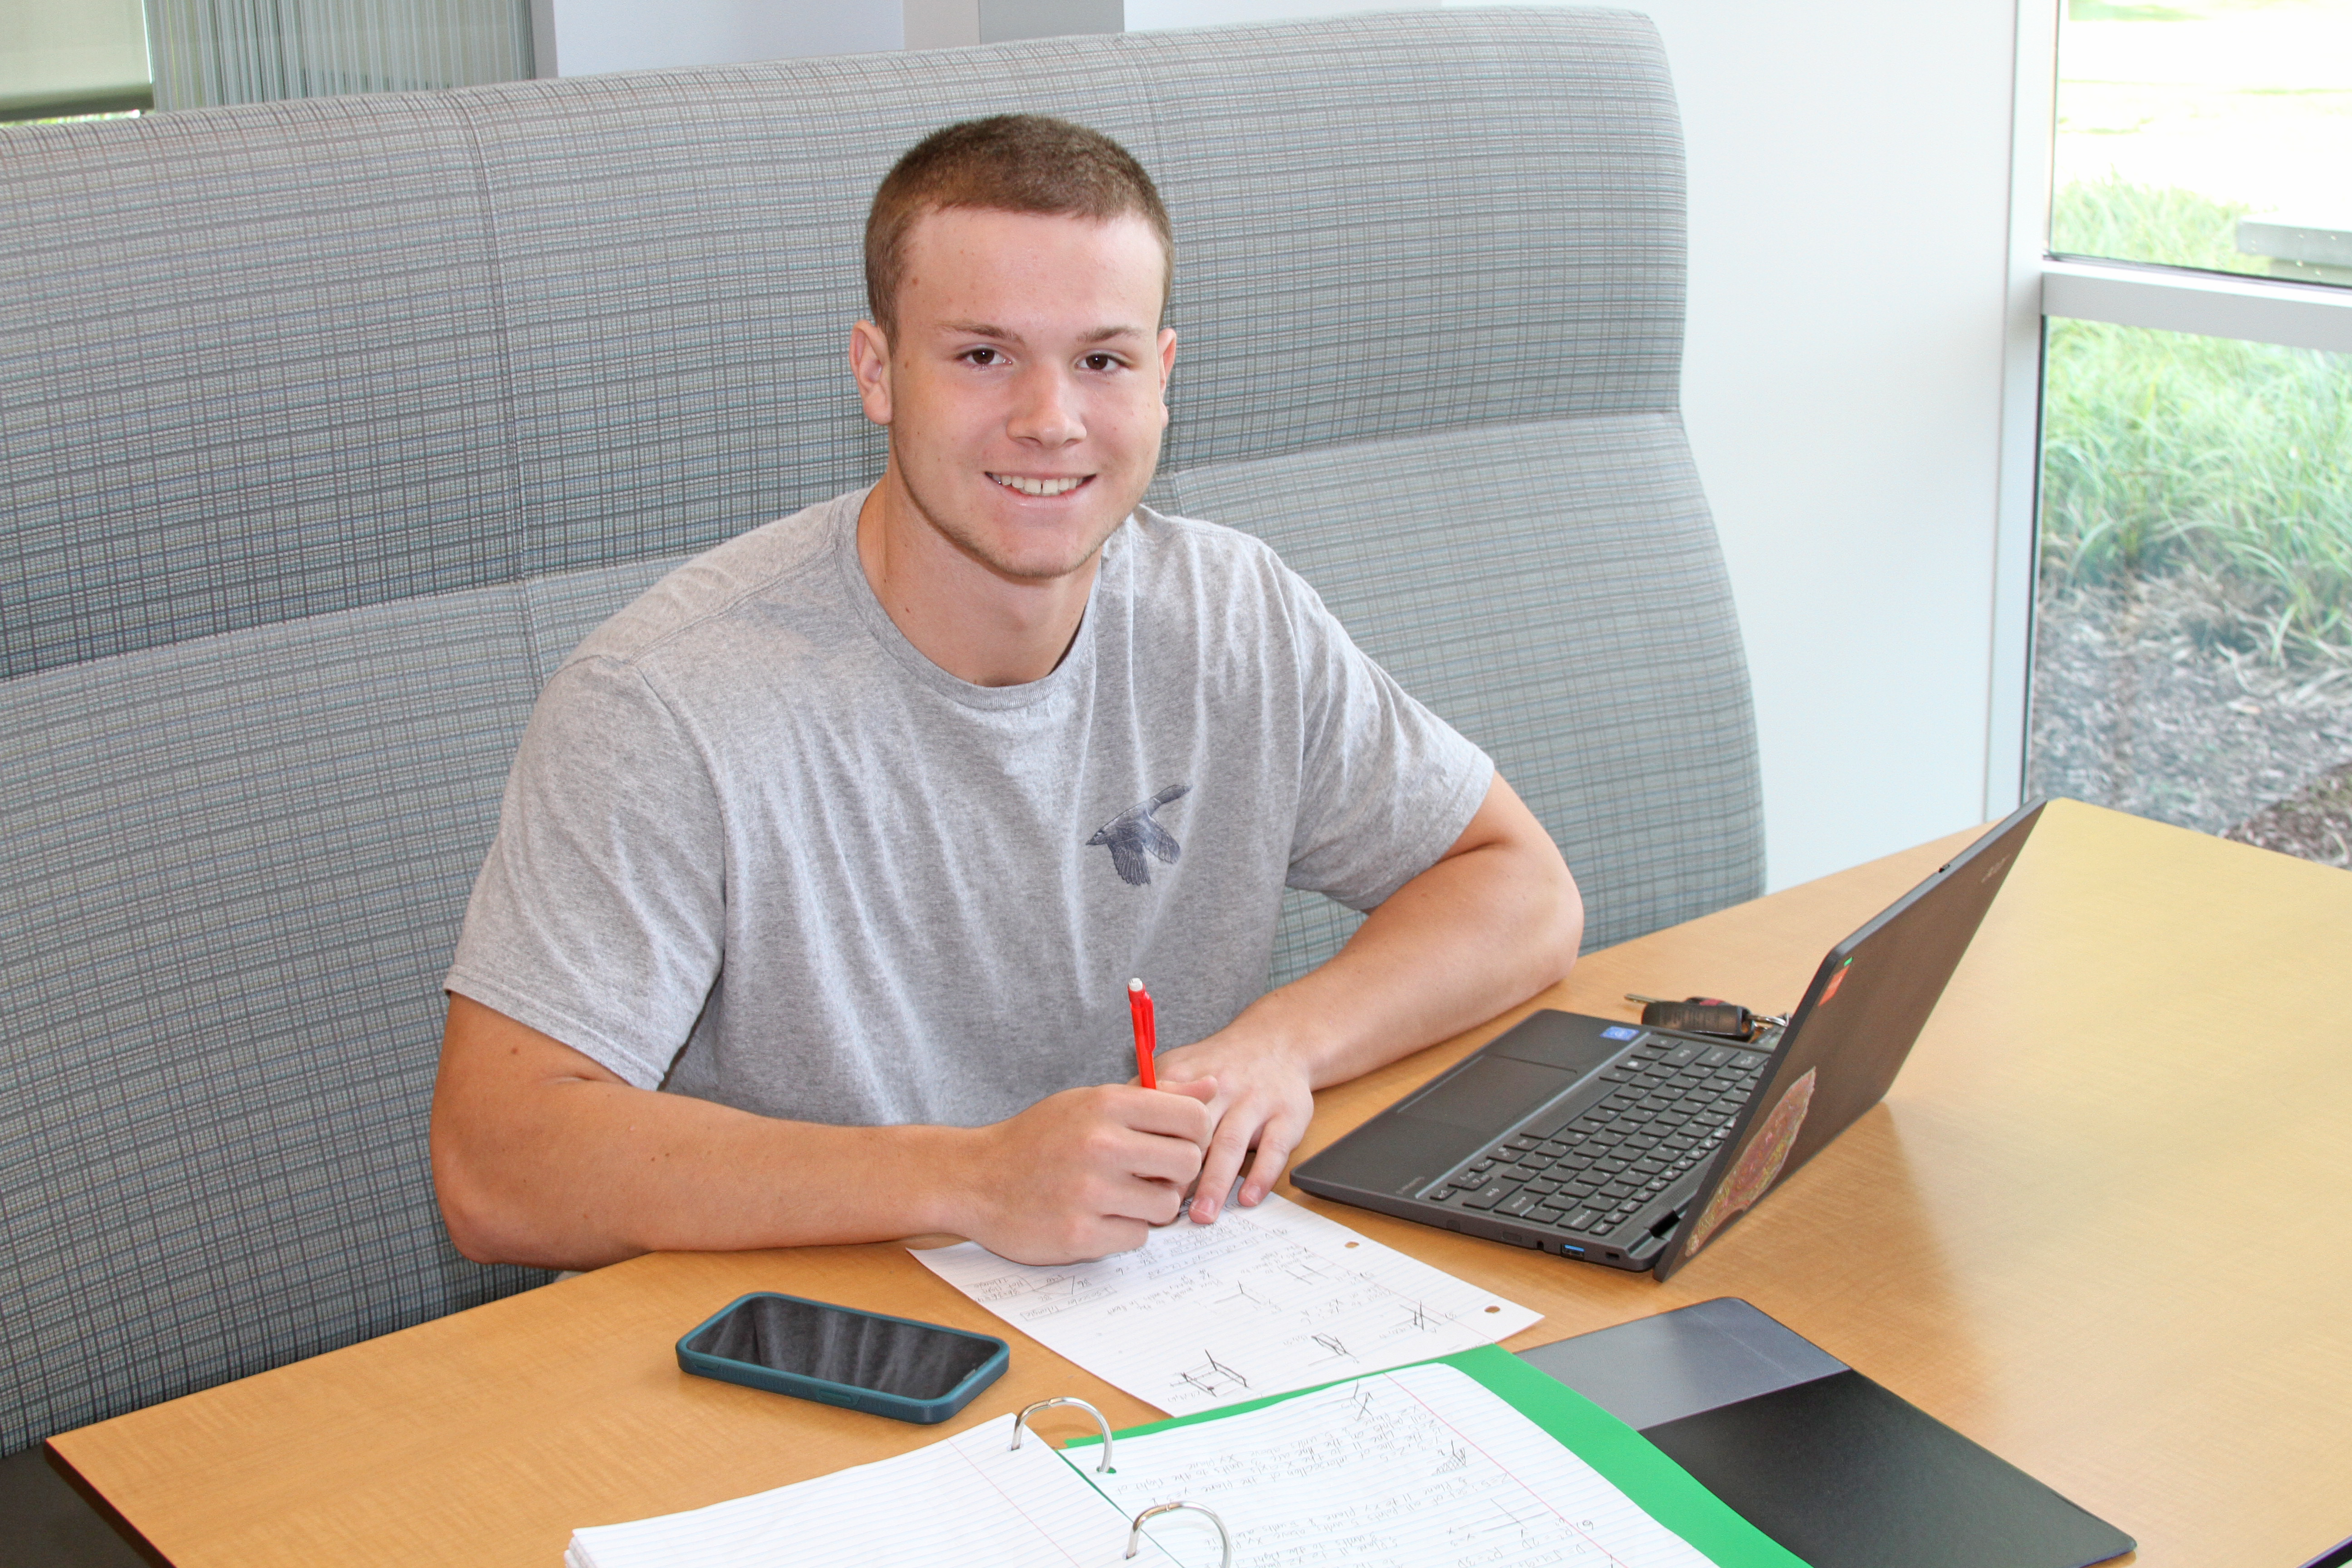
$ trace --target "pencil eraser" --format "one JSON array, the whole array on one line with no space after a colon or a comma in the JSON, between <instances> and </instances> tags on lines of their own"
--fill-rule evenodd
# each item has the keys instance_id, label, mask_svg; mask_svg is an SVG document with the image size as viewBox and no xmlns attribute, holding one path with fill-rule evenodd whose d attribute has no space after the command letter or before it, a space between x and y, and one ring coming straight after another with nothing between
<instances>
[{"instance_id":1,"label":"pencil eraser","mask_svg":"<svg viewBox=\"0 0 2352 1568\"><path fill-rule=\"evenodd\" d=\"M1131 978L1129 986L1129 992L1141 992L1144 988L1142 981L1139 978Z\"/></svg>"}]
</instances>

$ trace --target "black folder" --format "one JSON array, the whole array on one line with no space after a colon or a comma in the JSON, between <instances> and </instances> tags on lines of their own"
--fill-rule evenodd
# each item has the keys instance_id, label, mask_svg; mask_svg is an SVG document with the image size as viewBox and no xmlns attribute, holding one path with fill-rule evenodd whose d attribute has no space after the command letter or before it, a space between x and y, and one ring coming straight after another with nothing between
<instances>
[{"instance_id":1,"label":"black folder","mask_svg":"<svg viewBox=\"0 0 2352 1568\"><path fill-rule=\"evenodd\" d=\"M1725 1297L1524 1352L1521 1356L1634 1426L1733 1509L1814 1568L2085 1568L2136 1549L2131 1538L1808 1342L1744 1300Z\"/></svg>"}]
</instances>

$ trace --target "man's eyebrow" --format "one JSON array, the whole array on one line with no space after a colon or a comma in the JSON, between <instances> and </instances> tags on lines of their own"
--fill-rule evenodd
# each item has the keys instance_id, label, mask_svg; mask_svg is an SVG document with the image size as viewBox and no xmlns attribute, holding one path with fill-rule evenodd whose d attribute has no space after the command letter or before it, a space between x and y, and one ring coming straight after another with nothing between
<instances>
[{"instance_id":1,"label":"man's eyebrow","mask_svg":"<svg viewBox=\"0 0 2352 1568\"><path fill-rule=\"evenodd\" d=\"M1025 342L1020 333L994 324L976 321L951 321L940 323L939 331L945 335L956 337L979 337L1017 344ZM1129 325L1111 325L1098 328L1082 335L1079 341L1085 343L1098 343L1123 338L1148 338L1152 335L1149 328Z\"/></svg>"}]
</instances>

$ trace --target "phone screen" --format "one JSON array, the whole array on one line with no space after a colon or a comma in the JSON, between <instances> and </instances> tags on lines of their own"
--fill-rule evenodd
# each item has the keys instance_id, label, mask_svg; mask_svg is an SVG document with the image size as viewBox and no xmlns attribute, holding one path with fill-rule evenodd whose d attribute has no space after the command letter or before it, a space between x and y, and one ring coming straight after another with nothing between
<instances>
[{"instance_id":1,"label":"phone screen","mask_svg":"<svg viewBox=\"0 0 2352 1568\"><path fill-rule=\"evenodd\" d=\"M700 1353L766 1367L776 1371L919 1401L943 1398L996 1352L997 1345L978 1336L781 1296L762 1295L742 1302L690 1339L686 1348Z\"/></svg>"}]
</instances>

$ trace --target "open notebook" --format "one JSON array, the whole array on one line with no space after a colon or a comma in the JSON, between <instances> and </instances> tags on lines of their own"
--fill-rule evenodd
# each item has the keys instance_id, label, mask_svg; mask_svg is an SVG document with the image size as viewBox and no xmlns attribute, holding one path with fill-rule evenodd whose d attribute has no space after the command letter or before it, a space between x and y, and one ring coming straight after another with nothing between
<instances>
[{"instance_id":1,"label":"open notebook","mask_svg":"<svg viewBox=\"0 0 2352 1568\"><path fill-rule=\"evenodd\" d=\"M1493 1347L1129 1432L1115 1439L1110 1473L1099 1472L1100 1439L1082 1439L1058 1454L1035 1437L1012 1447L1013 1423L1003 1417L891 1459L688 1512L575 1531L567 1568L746 1568L772 1563L846 1568L1070 1564L1087 1567L1215 1568L1229 1535L1232 1563L1305 1568L1525 1568L1566 1563L1648 1568L1803 1568L1796 1559L1738 1518L1630 1428L1549 1377ZM1137 1515L1174 1501L1192 1507L1145 1521L1135 1557L1127 1556Z\"/></svg>"}]
</instances>

